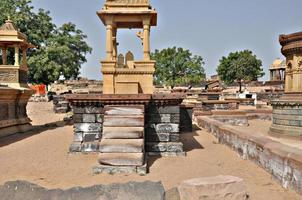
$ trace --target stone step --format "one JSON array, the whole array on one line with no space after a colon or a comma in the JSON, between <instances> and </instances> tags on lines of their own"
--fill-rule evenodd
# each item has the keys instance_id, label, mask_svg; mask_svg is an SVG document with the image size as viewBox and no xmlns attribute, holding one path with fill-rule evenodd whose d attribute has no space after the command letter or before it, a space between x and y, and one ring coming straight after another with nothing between
<instances>
[{"instance_id":1,"label":"stone step","mask_svg":"<svg viewBox=\"0 0 302 200\"><path fill-rule=\"evenodd\" d=\"M103 126L106 127L144 127L144 116L109 116L105 115L104 118L104 122Z\"/></svg>"},{"instance_id":2,"label":"stone step","mask_svg":"<svg viewBox=\"0 0 302 200\"><path fill-rule=\"evenodd\" d=\"M119 166L140 166L144 165L144 153L100 153L99 159L99 163L104 165Z\"/></svg>"},{"instance_id":3,"label":"stone step","mask_svg":"<svg viewBox=\"0 0 302 200\"><path fill-rule=\"evenodd\" d=\"M144 106L106 106L105 109L105 114L108 115L143 115L144 113Z\"/></svg>"},{"instance_id":4,"label":"stone step","mask_svg":"<svg viewBox=\"0 0 302 200\"><path fill-rule=\"evenodd\" d=\"M144 139L103 139L100 144L100 152L105 153L140 153L144 151Z\"/></svg>"},{"instance_id":5,"label":"stone step","mask_svg":"<svg viewBox=\"0 0 302 200\"><path fill-rule=\"evenodd\" d=\"M143 138L144 136L144 127L104 127L103 130L103 139L136 139Z\"/></svg>"}]
</instances>

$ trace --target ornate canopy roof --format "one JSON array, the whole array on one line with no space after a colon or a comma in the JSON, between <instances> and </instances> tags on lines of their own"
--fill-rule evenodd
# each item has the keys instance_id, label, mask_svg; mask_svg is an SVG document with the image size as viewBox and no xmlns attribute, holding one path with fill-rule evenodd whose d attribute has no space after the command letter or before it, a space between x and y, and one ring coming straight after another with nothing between
<instances>
[{"instance_id":1,"label":"ornate canopy roof","mask_svg":"<svg viewBox=\"0 0 302 200\"><path fill-rule=\"evenodd\" d=\"M8 19L0 28L0 47L7 46L7 47L12 46L16 44L18 44L22 46L25 46L29 48L34 48L34 45L30 44L27 40L27 36L19 31L15 25L14 24L12 20Z\"/></svg>"},{"instance_id":2,"label":"ornate canopy roof","mask_svg":"<svg viewBox=\"0 0 302 200\"><path fill-rule=\"evenodd\" d=\"M112 17L114 18L115 25L119 28L142 28L142 19L146 16L150 18L150 25L152 26L156 26L157 22L157 12L152 8L150 4L150 0L106 0L105 3L104 7L99 11L97 13L104 24L106 25L106 19Z\"/></svg>"},{"instance_id":3,"label":"ornate canopy roof","mask_svg":"<svg viewBox=\"0 0 302 200\"><path fill-rule=\"evenodd\" d=\"M270 70L279 69L285 69L286 68L286 64L285 60L279 59L280 58L276 59L270 67Z\"/></svg>"},{"instance_id":4,"label":"ornate canopy roof","mask_svg":"<svg viewBox=\"0 0 302 200\"><path fill-rule=\"evenodd\" d=\"M302 32L298 32L296 33L295 33L287 35L280 35L279 39L281 46L282 44L282 49L281 51L284 56L296 53L301 53L302 51Z\"/></svg>"}]
</instances>

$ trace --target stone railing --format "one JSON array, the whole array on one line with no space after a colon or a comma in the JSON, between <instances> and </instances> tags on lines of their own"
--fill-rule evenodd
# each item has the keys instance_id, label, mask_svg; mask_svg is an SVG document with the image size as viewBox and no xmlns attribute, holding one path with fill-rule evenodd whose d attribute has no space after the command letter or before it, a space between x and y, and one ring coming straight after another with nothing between
<instances>
[{"instance_id":1,"label":"stone railing","mask_svg":"<svg viewBox=\"0 0 302 200\"><path fill-rule=\"evenodd\" d=\"M128 6L126 5L137 6L135 5L142 6L149 6L150 4L150 0L106 0L106 5L109 6L118 6L116 5L120 6L123 5Z\"/></svg>"}]
</instances>

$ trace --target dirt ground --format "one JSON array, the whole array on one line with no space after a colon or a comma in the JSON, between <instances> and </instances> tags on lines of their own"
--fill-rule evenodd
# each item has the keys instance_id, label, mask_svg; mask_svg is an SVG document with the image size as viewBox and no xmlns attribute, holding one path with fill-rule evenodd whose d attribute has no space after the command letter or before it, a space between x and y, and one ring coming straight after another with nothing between
<instances>
[{"instance_id":1,"label":"dirt ground","mask_svg":"<svg viewBox=\"0 0 302 200\"><path fill-rule=\"evenodd\" d=\"M260 168L251 162L240 159L236 154L226 146L218 144L216 139L211 135L203 130L199 130L193 133L189 133L183 134L182 139L188 154L186 157L153 158L149 160L150 172L147 176L131 175L109 175L105 174L97 175L92 175L92 167L97 165L97 154L86 155L78 154L68 154L68 149L72 139L72 126L55 127L48 126L43 129L36 131L29 135L14 136L8 138L0 139L0 184L10 181L17 180L24 180L32 182L48 188L60 188L65 189L76 186L91 186L97 184L124 183L130 181L143 181L147 180L156 181L161 181L166 189L176 187L181 181L192 178L220 175L231 175L243 178L246 183L251 199L262 200L297 200L302 198L293 191L284 190L281 186L272 180L270 175ZM36 126L61 120L64 115L57 115L52 112L51 103L30 103L28 107L30 116Z\"/></svg>"}]
</instances>

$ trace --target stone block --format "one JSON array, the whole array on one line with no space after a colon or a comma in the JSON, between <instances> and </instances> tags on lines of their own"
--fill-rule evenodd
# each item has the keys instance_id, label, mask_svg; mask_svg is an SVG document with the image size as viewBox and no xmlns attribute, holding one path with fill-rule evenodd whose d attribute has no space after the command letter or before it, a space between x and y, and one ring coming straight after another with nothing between
<instances>
[{"instance_id":1,"label":"stone block","mask_svg":"<svg viewBox=\"0 0 302 200\"><path fill-rule=\"evenodd\" d=\"M84 113L87 114L99 114L103 113L103 107L88 106L85 106L84 109Z\"/></svg>"},{"instance_id":2,"label":"stone block","mask_svg":"<svg viewBox=\"0 0 302 200\"><path fill-rule=\"evenodd\" d=\"M171 123L171 114L152 114L150 115L149 115L147 120L149 124L150 123Z\"/></svg>"},{"instance_id":3,"label":"stone block","mask_svg":"<svg viewBox=\"0 0 302 200\"><path fill-rule=\"evenodd\" d=\"M83 118L83 123L95 123L96 122L96 118L95 114L84 114L81 116L83 116L82 120Z\"/></svg>"},{"instance_id":4,"label":"stone block","mask_svg":"<svg viewBox=\"0 0 302 200\"><path fill-rule=\"evenodd\" d=\"M170 140L170 133L152 133L150 134L146 134L146 140L149 142L169 142Z\"/></svg>"},{"instance_id":5,"label":"stone block","mask_svg":"<svg viewBox=\"0 0 302 200\"><path fill-rule=\"evenodd\" d=\"M74 114L83 114L84 112L84 107L74 106L73 109Z\"/></svg>"},{"instance_id":6,"label":"stone block","mask_svg":"<svg viewBox=\"0 0 302 200\"><path fill-rule=\"evenodd\" d=\"M98 114L94 115L96 116L96 122L99 123L103 123L103 114Z\"/></svg>"},{"instance_id":7,"label":"stone block","mask_svg":"<svg viewBox=\"0 0 302 200\"><path fill-rule=\"evenodd\" d=\"M149 152L183 152L183 144L180 142L157 142L159 143L153 142L147 142L146 145L146 151Z\"/></svg>"},{"instance_id":8,"label":"stone block","mask_svg":"<svg viewBox=\"0 0 302 200\"><path fill-rule=\"evenodd\" d=\"M88 152L86 153L91 152L98 152L99 150L99 142L89 142L85 143L82 143L81 151L84 152Z\"/></svg>"},{"instance_id":9,"label":"stone block","mask_svg":"<svg viewBox=\"0 0 302 200\"><path fill-rule=\"evenodd\" d=\"M151 128L151 133L153 129L153 132L160 133L179 133L179 124L165 123L161 123L163 124L150 124L148 129L146 129L150 131Z\"/></svg>"},{"instance_id":10,"label":"stone block","mask_svg":"<svg viewBox=\"0 0 302 200\"><path fill-rule=\"evenodd\" d=\"M104 127L144 127L144 117L139 116L105 116L104 119Z\"/></svg>"},{"instance_id":11,"label":"stone block","mask_svg":"<svg viewBox=\"0 0 302 200\"><path fill-rule=\"evenodd\" d=\"M108 115L143 115L144 113L144 106L111 106L106 106L105 109L105 114Z\"/></svg>"},{"instance_id":12,"label":"stone block","mask_svg":"<svg viewBox=\"0 0 302 200\"><path fill-rule=\"evenodd\" d=\"M105 153L139 153L143 152L144 148L144 139L103 139L100 144L100 152Z\"/></svg>"},{"instance_id":13,"label":"stone block","mask_svg":"<svg viewBox=\"0 0 302 200\"><path fill-rule=\"evenodd\" d=\"M169 141L172 142L179 142L180 138L180 134L176 133L177 134L170 134L170 138Z\"/></svg>"},{"instance_id":14,"label":"stone block","mask_svg":"<svg viewBox=\"0 0 302 200\"><path fill-rule=\"evenodd\" d=\"M82 148L81 142L75 142L71 144L69 148L69 151L72 152L81 152Z\"/></svg>"},{"instance_id":15,"label":"stone block","mask_svg":"<svg viewBox=\"0 0 302 200\"><path fill-rule=\"evenodd\" d=\"M73 117L74 123L82 123L83 121L83 115L81 114L74 114Z\"/></svg>"},{"instance_id":16,"label":"stone block","mask_svg":"<svg viewBox=\"0 0 302 200\"><path fill-rule=\"evenodd\" d=\"M101 153L99 159L99 163L104 165L119 166L140 166L144 165L144 153Z\"/></svg>"},{"instance_id":17,"label":"stone block","mask_svg":"<svg viewBox=\"0 0 302 200\"><path fill-rule=\"evenodd\" d=\"M143 138L144 134L144 127L104 127L103 130L103 138L106 139L134 139Z\"/></svg>"},{"instance_id":18,"label":"stone block","mask_svg":"<svg viewBox=\"0 0 302 200\"><path fill-rule=\"evenodd\" d=\"M92 133L84 133L83 136L83 142L95 142L97 140L99 133L94 133L96 132Z\"/></svg>"},{"instance_id":19,"label":"stone block","mask_svg":"<svg viewBox=\"0 0 302 200\"><path fill-rule=\"evenodd\" d=\"M179 114L180 112L180 107L178 106L150 106L148 109L148 113L151 114Z\"/></svg>"},{"instance_id":20,"label":"stone block","mask_svg":"<svg viewBox=\"0 0 302 200\"><path fill-rule=\"evenodd\" d=\"M78 123L74 124L74 131L77 132L101 132L102 128L100 124L96 123Z\"/></svg>"},{"instance_id":21,"label":"stone block","mask_svg":"<svg viewBox=\"0 0 302 200\"><path fill-rule=\"evenodd\" d=\"M81 132L76 132L74 133L74 137L73 141L76 142L82 142L83 140L83 133Z\"/></svg>"},{"instance_id":22,"label":"stone block","mask_svg":"<svg viewBox=\"0 0 302 200\"><path fill-rule=\"evenodd\" d=\"M240 178L229 176L215 176L217 177L212 177L198 178L184 181L178 186L178 190L180 195L180 200L209 200L207 199L224 200L226 199L231 200L247 200L248 198L246 187L242 179Z\"/></svg>"}]
</instances>

